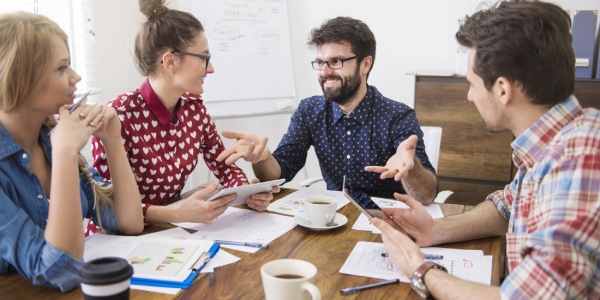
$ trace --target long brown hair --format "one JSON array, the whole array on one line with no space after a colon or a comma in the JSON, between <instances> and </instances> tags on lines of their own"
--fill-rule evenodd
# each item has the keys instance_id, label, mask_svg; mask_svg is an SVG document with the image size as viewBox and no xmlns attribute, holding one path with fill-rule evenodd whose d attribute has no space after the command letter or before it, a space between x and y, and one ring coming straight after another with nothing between
<instances>
[{"instance_id":1,"label":"long brown hair","mask_svg":"<svg viewBox=\"0 0 600 300\"><path fill-rule=\"evenodd\" d=\"M169 50L182 50L186 48L190 45L199 33L205 31L199 20L189 13L177 10L171 10L164 5L165 0L139 0L140 11L147 17L147 21L143 23L136 37L135 44L134 56L137 68L142 75L147 76L155 72L158 63L163 52Z\"/></svg>"},{"instance_id":2,"label":"long brown hair","mask_svg":"<svg viewBox=\"0 0 600 300\"><path fill-rule=\"evenodd\" d=\"M25 12L15 12L0 15L0 110L7 112L13 111L25 104L26 99L38 92L45 86L45 76L52 53L52 38L58 37L68 46L67 37L63 30L54 22L44 16ZM115 207L112 198L112 187L104 187L95 183L81 154L78 160L79 171L93 184L96 197L96 203L104 206ZM48 134L57 124L57 120L53 115L49 115L45 120L42 130ZM96 212L100 223L99 208Z\"/></svg>"}]
</instances>

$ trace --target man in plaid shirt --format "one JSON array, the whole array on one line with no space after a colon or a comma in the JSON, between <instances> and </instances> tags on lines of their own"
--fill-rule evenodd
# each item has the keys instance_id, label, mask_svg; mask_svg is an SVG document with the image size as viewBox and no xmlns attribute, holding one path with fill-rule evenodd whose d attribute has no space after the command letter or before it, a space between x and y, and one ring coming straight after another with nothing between
<instances>
[{"instance_id":1,"label":"man in plaid shirt","mask_svg":"<svg viewBox=\"0 0 600 300\"><path fill-rule=\"evenodd\" d=\"M512 143L513 159L518 171L513 181L502 190L490 194L484 202L468 212L434 221L425 211L420 203L405 195L394 195L397 199L406 202L411 209L384 209L384 220L374 219L373 223L382 230L385 248L394 263L407 275L413 274L413 288L424 296L432 295L436 298L467 298L471 297L504 298L600 299L600 116L597 109L583 109L573 94L575 73L569 14L556 5L542 2L513 1L500 3L494 7L466 18L456 35L460 44L471 48L467 78L470 84L467 98L476 105L488 130L493 132L510 130L516 138ZM499 288L462 280L448 274L439 266L425 261L419 247L506 234L507 260L510 273ZM394 227L403 229L415 242Z\"/></svg>"}]
</instances>

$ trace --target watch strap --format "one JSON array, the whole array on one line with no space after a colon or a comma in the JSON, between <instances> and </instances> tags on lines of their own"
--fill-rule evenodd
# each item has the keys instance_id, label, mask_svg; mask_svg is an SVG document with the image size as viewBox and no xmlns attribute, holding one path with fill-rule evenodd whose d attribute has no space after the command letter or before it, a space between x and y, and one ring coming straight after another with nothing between
<instances>
[{"instance_id":1,"label":"watch strap","mask_svg":"<svg viewBox=\"0 0 600 300\"><path fill-rule=\"evenodd\" d=\"M425 286L423 278L428 271L432 269L438 269L443 271L448 272L446 268L441 265L431 261L426 261L417 268L414 272L411 277L411 282L414 281L420 282L421 289L416 290L417 287L413 285L412 286L419 295L425 298L429 297L430 293L426 286Z\"/></svg>"}]
</instances>

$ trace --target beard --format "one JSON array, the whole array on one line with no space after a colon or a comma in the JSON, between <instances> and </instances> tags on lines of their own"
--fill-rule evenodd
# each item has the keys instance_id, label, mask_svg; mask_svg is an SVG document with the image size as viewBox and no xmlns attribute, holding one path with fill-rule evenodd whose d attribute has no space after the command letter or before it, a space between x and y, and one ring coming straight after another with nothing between
<instances>
[{"instance_id":1,"label":"beard","mask_svg":"<svg viewBox=\"0 0 600 300\"><path fill-rule=\"evenodd\" d=\"M340 105L344 105L351 101L353 96L356 94L360 87L361 83L361 79L359 73L359 67L358 65L354 73L354 74L348 77L333 76L321 77L319 78L319 82L323 92L324 98L328 101L334 102ZM337 88L333 88L325 89L324 82L328 79L337 79L341 81L341 86Z\"/></svg>"}]
</instances>

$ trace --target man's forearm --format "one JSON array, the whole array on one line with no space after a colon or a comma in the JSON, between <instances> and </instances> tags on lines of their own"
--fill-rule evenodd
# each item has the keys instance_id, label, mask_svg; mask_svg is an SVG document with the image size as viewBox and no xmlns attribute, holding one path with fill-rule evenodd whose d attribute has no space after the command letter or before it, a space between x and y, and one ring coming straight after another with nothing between
<instances>
[{"instance_id":1,"label":"man's forearm","mask_svg":"<svg viewBox=\"0 0 600 300\"><path fill-rule=\"evenodd\" d=\"M252 164L253 170L255 175L261 182L279 179L281 175L281 168L278 161L273 157L270 153L267 158L259 162Z\"/></svg>"},{"instance_id":2,"label":"man's forearm","mask_svg":"<svg viewBox=\"0 0 600 300\"><path fill-rule=\"evenodd\" d=\"M508 227L508 221L501 216L493 202L489 201L484 201L471 210L464 213L434 220L433 231L433 236L431 245L441 244L451 242L456 242L506 234ZM419 245L422 246L429 246L427 245Z\"/></svg>"},{"instance_id":3,"label":"man's forearm","mask_svg":"<svg viewBox=\"0 0 600 300\"><path fill-rule=\"evenodd\" d=\"M406 178L402 179L403 186L408 195L425 205L431 204L435 198L437 193L438 181L437 176L430 170L424 167L415 156L415 165Z\"/></svg>"},{"instance_id":4,"label":"man's forearm","mask_svg":"<svg viewBox=\"0 0 600 300\"><path fill-rule=\"evenodd\" d=\"M424 281L425 285L428 289L435 299L480 299L484 298L488 300L500 299L500 292L498 287L485 285L460 279L440 270L436 270L432 269L425 274Z\"/></svg>"}]
</instances>

